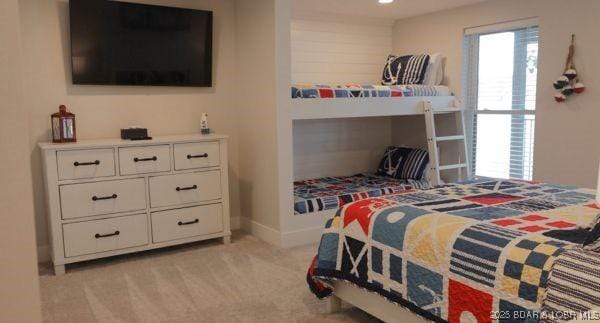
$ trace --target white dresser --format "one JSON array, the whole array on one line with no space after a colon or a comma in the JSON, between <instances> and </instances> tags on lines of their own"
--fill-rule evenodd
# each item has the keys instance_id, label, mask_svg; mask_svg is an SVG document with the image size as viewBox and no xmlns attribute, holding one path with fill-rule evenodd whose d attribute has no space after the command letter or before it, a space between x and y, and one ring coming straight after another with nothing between
<instances>
[{"instance_id":1,"label":"white dresser","mask_svg":"<svg viewBox=\"0 0 600 323\"><path fill-rule=\"evenodd\" d=\"M65 273L65 264L92 259L214 238L223 238L223 243L230 243L230 227L227 146L227 135L198 135L156 137L149 141L107 140L92 140L66 144L40 143L43 158L46 190L46 199L51 245L51 254L56 274Z\"/></svg>"}]
</instances>

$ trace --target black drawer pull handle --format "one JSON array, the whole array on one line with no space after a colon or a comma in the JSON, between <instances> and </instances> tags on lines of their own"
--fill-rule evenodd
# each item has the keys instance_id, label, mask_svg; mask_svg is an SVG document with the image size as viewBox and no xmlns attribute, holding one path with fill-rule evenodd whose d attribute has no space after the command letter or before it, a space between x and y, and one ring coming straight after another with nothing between
<instances>
[{"instance_id":1,"label":"black drawer pull handle","mask_svg":"<svg viewBox=\"0 0 600 323\"><path fill-rule=\"evenodd\" d=\"M155 156L154 156L150 158L137 158L137 157L132 160L137 163L137 162L150 161L157 161L158 158Z\"/></svg>"},{"instance_id":2,"label":"black drawer pull handle","mask_svg":"<svg viewBox=\"0 0 600 323\"><path fill-rule=\"evenodd\" d=\"M193 190L197 189L199 187L196 185L192 185L194 186L186 187L176 187L176 191L180 191Z\"/></svg>"},{"instance_id":3,"label":"black drawer pull handle","mask_svg":"<svg viewBox=\"0 0 600 323\"><path fill-rule=\"evenodd\" d=\"M104 200L115 199L119 196L116 194L112 194L114 195L101 197L93 196L92 199L93 201Z\"/></svg>"},{"instance_id":4,"label":"black drawer pull handle","mask_svg":"<svg viewBox=\"0 0 600 323\"><path fill-rule=\"evenodd\" d=\"M187 157L187 159L200 158L206 158L208 157L208 153L203 153L205 154L197 155L192 155L188 154Z\"/></svg>"},{"instance_id":5,"label":"black drawer pull handle","mask_svg":"<svg viewBox=\"0 0 600 323\"><path fill-rule=\"evenodd\" d=\"M199 222L199 219L195 219L195 220L187 222L185 222L179 221L178 224L179 226L188 225L195 224Z\"/></svg>"},{"instance_id":6,"label":"black drawer pull handle","mask_svg":"<svg viewBox=\"0 0 600 323\"><path fill-rule=\"evenodd\" d=\"M108 234L95 234L95 238L97 239L102 238L114 236L118 236L120 233L120 231L115 231L114 233Z\"/></svg>"},{"instance_id":7,"label":"black drawer pull handle","mask_svg":"<svg viewBox=\"0 0 600 323\"><path fill-rule=\"evenodd\" d=\"M93 161L95 162L77 162L77 161L72 164L76 167L81 166L99 165L100 163L100 161L98 160Z\"/></svg>"}]
</instances>

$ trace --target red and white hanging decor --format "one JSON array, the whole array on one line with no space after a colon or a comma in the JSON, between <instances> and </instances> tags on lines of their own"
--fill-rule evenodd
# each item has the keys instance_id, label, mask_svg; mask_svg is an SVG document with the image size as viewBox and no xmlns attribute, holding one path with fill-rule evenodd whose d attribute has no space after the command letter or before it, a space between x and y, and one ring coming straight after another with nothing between
<instances>
[{"instance_id":1,"label":"red and white hanging decor","mask_svg":"<svg viewBox=\"0 0 600 323\"><path fill-rule=\"evenodd\" d=\"M585 85L581 82L575 67L573 60L575 52L575 35L572 35L571 39L571 43L569 47L569 53L567 58L563 75L558 78L553 84L554 88L558 91L554 97L557 102L564 102L570 96L574 94L578 94L582 93L585 89Z\"/></svg>"}]
</instances>

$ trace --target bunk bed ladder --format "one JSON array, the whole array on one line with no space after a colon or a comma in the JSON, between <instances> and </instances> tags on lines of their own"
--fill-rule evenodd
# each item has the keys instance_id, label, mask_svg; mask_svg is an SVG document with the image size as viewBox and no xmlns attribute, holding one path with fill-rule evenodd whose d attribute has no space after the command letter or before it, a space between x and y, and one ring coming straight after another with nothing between
<instances>
[{"instance_id":1,"label":"bunk bed ladder","mask_svg":"<svg viewBox=\"0 0 600 323\"><path fill-rule=\"evenodd\" d=\"M444 108L433 108L430 101L423 101L423 109L425 118L428 148L430 159L430 177L431 185L435 186L443 184L440 174L441 171L452 170L457 170L457 176L458 180L469 179L471 176L470 168L467 156L467 147L463 111L458 100L454 100L454 107ZM436 136L435 115L441 113L456 113L456 126L457 130L455 135L447 136ZM438 142L461 141L463 144L459 146L457 160L456 164L440 165L439 147ZM465 169L465 174L462 173Z\"/></svg>"}]
</instances>

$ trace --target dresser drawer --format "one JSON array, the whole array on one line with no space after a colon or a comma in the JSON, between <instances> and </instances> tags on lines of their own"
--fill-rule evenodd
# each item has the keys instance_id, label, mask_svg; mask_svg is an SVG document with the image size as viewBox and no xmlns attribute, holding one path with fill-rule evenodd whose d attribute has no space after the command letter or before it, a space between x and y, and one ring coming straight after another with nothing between
<instances>
[{"instance_id":1,"label":"dresser drawer","mask_svg":"<svg viewBox=\"0 0 600 323\"><path fill-rule=\"evenodd\" d=\"M149 180L150 192L150 201L151 207L159 207L176 205L213 200L221 198L220 171L208 171L206 172L199 172L151 177Z\"/></svg>"},{"instance_id":2,"label":"dresser drawer","mask_svg":"<svg viewBox=\"0 0 600 323\"><path fill-rule=\"evenodd\" d=\"M222 204L213 204L209 205L151 213L153 243L155 243L209 234L223 232Z\"/></svg>"},{"instance_id":3,"label":"dresser drawer","mask_svg":"<svg viewBox=\"0 0 600 323\"><path fill-rule=\"evenodd\" d=\"M119 159L120 175L126 175L139 174L171 171L170 149L169 145L157 145L155 146L127 147L119 148Z\"/></svg>"},{"instance_id":4,"label":"dresser drawer","mask_svg":"<svg viewBox=\"0 0 600 323\"><path fill-rule=\"evenodd\" d=\"M115 176L116 174L115 166L114 149L110 148L105 149L94 149L82 150L60 151L57 152L58 174L59 180L65 180L87 178L104 177Z\"/></svg>"},{"instance_id":5,"label":"dresser drawer","mask_svg":"<svg viewBox=\"0 0 600 323\"><path fill-rule=\"evenodd\" d=\"M66 219L124 212L142 210L146 209L145 181L142 177L138 179L134 179L107 181L80 184L60 185L60 197L62 213L62 218Z\"/></svg>"},{"instance_id":6,"label":"dresser drawer","mask_svg":"<svg viewBox=\"0 0 600 323\"><path fill-rule=\"evenodd\" d=\"M217 142L202 142L198 143L190 143L174 144L174 154L175 170L182 170L198 168L218 166L220 164L219 143Z\"/></svg>"},{"instance_id":7,"label":"dresser drawer","mask_svg":"<svg viewBox=\"0 0 600 323\"><path fill-rule=\"evenodd\" d=\"M139 246L148 244L148 237L147 214L139 214L137 215L127 216L108 219L90 221L66 224L63 225L63 233L65 253L65 257L71 257Z\"/></svg>"}]
</instances>

